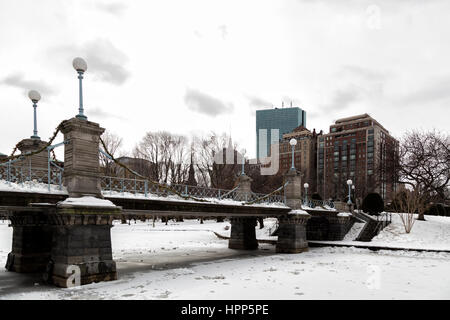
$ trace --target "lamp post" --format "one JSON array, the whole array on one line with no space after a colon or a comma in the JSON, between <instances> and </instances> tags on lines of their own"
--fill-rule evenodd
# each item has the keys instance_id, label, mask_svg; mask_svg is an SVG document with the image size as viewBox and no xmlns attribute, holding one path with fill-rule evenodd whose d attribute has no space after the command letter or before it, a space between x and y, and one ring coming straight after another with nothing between
<instances>
[{"instance_id":1,"label":"lamp post","mask_svg":"<svg viewBox=\"0 0 450 320\"><path fill-rule=\"evenodd\" d=\"M351 192L352 180L348 179L350 180L347 180L348 190L348 199L347 203L349 207L349 210L351 210L352 201L351 200Z\"/></svg>"},{"instance_id":2,"label":"lamp post","mask_svg":"<svg viewBox=\"0 0 450 320\"><path fill-rule=\"evenodd\" d=\"M79 85L79 114L75 117L82 120L87 120L87 118L84 114L83 104L82 85L82 81L84 72L87 70L87 64L85 60L79 57L78 57L73 60L72 64L74 68L77 72L78 73Z\"/></svg>"},{"instance_id":3,"label":"lamp post","mask_svg":"<svg viewBox=\"0 0 450 320\"><path fill-rule=\"evenodd\" d=\"M292 138L289 143L291 145L292 149L292 161L291 170L294 170L295 169L294 162L294 153L295 145L297 144L297 140L293 138Z\"/></svg>"},{"instance_id":4,"label":"lamp post","mask_svg":"<svg viewBox=\"0 0 450 320\"><path fill-rule=\"evenodd\" d=\"M244 167L245 165L245 151L247 150L243 149L241 153L242 153L242 165L241 174L242 176L245 175Z\"/></svg>"},{"instance_id":5,"label":"lamp post","mask_svg":"<svg viewBox=\"0 0 450 320\"><path fill-rule=\"evenodd\" d=\"M308 183L304 183L305 193L305 203L307 203L308 199L307 195L308 193L309 184Z\"/></svg>"},{"instance_id":6,"label":"lamp post","mask_svg":"<svg viewBox=\"0 0 450 320\"><path fill-rule=\"evenodd\" d=\"M31 137L31 139L35 139L40 140L40 137L38 136L37 125L37 104L38 102L41 98L41 96L38 91L34 90L30 90L28 93L28 97L29 97L33 104L34 112L34 127L33 134Z\"/></svg>"}]
</instances>

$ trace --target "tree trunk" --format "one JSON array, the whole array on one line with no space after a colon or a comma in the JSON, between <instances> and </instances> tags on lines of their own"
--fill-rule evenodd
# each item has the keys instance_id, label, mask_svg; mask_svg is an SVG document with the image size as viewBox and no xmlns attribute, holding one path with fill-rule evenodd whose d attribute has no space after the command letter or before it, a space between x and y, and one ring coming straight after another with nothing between
<instances>
[{"instance_id":1,"label":"tree trunk","mask_svg":"<svg viewBox=\"0 0 450 320\"><path fill-rule=\"evenodd\" d=\"M424 212L419 212L417 220L424 221L426 221L424 216Z\"/></svg>"},{"instance_id":2,"label":"tree trunk","mask_svg":"<svg viewBox=\"0 0 450 320\"><path fill-rule=\"evenodd\" d=\"M258 220L260 227L260 229L263 229L264 227L264 222L262 217L259 217Z\"/></svg>"}]
</instances>

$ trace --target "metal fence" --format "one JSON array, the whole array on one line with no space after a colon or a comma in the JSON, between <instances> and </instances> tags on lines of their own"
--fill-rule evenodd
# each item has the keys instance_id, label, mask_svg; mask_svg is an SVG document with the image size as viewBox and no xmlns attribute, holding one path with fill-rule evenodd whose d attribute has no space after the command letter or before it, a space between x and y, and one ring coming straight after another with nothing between
<instances>
[{"instance_id":1,"label":"metal fence","mask_svg":"<svg viewBox=\"0 0 450 320\"><path fill-rule=\"evenodd\" d=\"M325 200L306 199L305 199L303 201L303 205L310 208L320 207L326 209L334 209L335 206L333 201Z\"/></svg>"},{"instance_id":2,"label":"metal fence","mask_svg":"<svg viewBox=\"0 0 450 320\"><path fill-rule=\"evenodd\" d=\"M31 168L31 166L24 161L21 163L17 161L10 161L8 162L0 164L0 179L5 180L7 184L15 183L21 185L27 182L32 182L43 183L48 185L48 189L50 190L51 185L56 186L62 191L63 179L63 168L60 167L53 163L49 164L49 168Z\"/></svg>"},{"instance_id":3,"label":"metal fence","mask_svg":"<svg viewBox=\"0 0 450 320\"><path fill-rule=\"evenodd\" d=\"M250 202L256 200L256 203L285 203L284 195L280 192L267 197L258 201L259 198L263 198L265 194L251 193L250 194L241 192L238 187L231 190L179 184L163 185L165 184L155 184L147 180L140 179L103 176L101 179L101 187L104 193L112 195L116 193L122 193L120 194L130 193L136 195L142 195L149 198L151 194L162 197L166 197L172 195L176 195L176 192L184 196L189 196L197 198L208 199L229 200Z\"/></svg>"}]
</instances>

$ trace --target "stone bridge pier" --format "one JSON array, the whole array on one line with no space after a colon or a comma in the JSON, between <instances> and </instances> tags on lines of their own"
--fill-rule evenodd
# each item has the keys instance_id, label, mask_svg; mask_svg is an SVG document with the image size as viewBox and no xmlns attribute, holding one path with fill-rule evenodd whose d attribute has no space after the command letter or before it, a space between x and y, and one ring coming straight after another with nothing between
<instances>
[{"instance_id":1,"label":"stone bridge pier","mask_svg":"<svg viewBox=\"0 0 450 320\"><path fill-rule=\"evenodd\" d=\"M250 250L254 250L258 248L258 241L257 243L255 228L258 220L254 217L230 217L231 228L231 232L228 247L231 249ZM251 189L251 185L252 179L244 174L238 177L236 181L238 188L236 191L236 200L242 201L246 201L250 199Z\"/></svg>"},{"instance_id":2,"label":"stone bridge pier","mask_svg":"<svg viewBox=\"0 0 450 320\"><path fill-rule=\"evenodd\" d=\"M44 278L58 286L63 287L117 279L116 265L112 258L111 231L113 217L121 213L122 209L111 202L103 199L101 191L99 163L99 139L104 130L96 123L76 118L72 118L63 122L61 131L64 135L64 139L69 141L64 150L64 180L69 194L69 198L55 205L37 205L23 213L17 212L10 217L13 230L13 247L7 261L6 268L11 271L20 272L44 272ZM31 151L43 146L40 141L27 141L32 139L23 140L19 146L22 150ZM44 157L39 154L31 157L32 163L44 163ZM47 152L45 152L45 164L47 160Z\"/></svg>"},{"instance_id":3,"label":"stone bridge pier","mask_svg":"<svg viewBox=\"0 0 450 320\"><path fill-rule=\"evenodd\" d=\"M278 234L278 238L276 246L276 252L283 253L298 253L308 251L308 243L306 239L306 227L307 221L310 217L310 215L301 210L302 201L301 200L301 175L295 169L291 169L284 175L284 183L288 183L285 188L286 204L292 209L291 213L282 216L278 218L279 223Z\"/></svg>"},{"instance_id":4,"label":"stone bridge pier","mask_svg":"<svg viewBox=\"0 0 450 320\"><path fill-rule=\"evenodd\" d=\"M282 215L278 217L279 224L278 233L278 238L276 246L276 252L283 253L300 253L308 250L308 244L306 240L306 225L310 215L301 210L302 201L301 200L301 176L295 169L289 171L284 178L284 183L288 182L285 188L286 204L292 209L291 213ZM254 250L258 248L258 243L256 237L256 232L255 228L257 223L257 217L244 217L234 217L230 218L231 226L231 233L228 247L231 249L250 250ZM251 193L251 179L245 175L241 175L238 179L240 196L245 199L245 195Z\"/></svg>"}]
</instances>

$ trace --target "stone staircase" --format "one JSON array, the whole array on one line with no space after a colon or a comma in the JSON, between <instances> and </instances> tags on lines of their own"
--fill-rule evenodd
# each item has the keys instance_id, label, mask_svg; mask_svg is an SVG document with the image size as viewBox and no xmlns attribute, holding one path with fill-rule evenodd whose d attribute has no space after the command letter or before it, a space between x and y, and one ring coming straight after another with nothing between
<instances>
[{"instance_id":1,"label":"stone staircase","mask_svg":"<svg viewBox=\"0 0 450 320\"><path fill-rule=\"evenodd\" d=\"M355 240L356 241L370 242L382 229L391 223L390 213L386 213L383 215L376 218L365 213L356 211L353 212L353 216L357 219L365 223L365 225Z\"/></svg>"}]
</instances>

